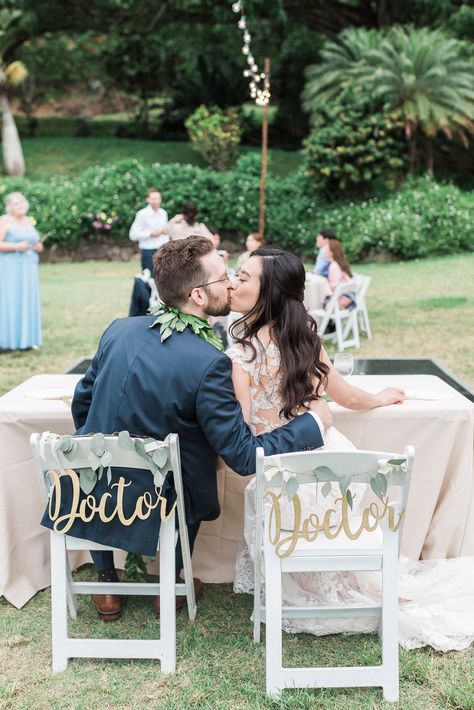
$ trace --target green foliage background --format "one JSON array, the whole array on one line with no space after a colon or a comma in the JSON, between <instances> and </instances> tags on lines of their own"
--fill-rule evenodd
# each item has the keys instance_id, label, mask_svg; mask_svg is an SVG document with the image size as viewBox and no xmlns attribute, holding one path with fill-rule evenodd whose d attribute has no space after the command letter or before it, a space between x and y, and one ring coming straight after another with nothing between
<instances>
[{"instance_id":1,"label":"green foliage background","mask_svg":"<svg viewBox=\"0 0 474 710\"><path fill-rule=\"evenodd\" d=\"M144 165L136 160L125 160L90 168L75 178L59 177L33 182L18 178L5 179L0 188L0 196L14 190L24 191L30 202L30 211L47 242L75 247L102 238L91 230L91 221L87 214L99 212L116 213L118 218L110 233L118 242L127 242L129 229L136 211L143 206L147 186L156 185L162 190L163 202L171 216L179 211L183 202L192 198L198 202L201 220L232 236L242 238L250 231L255 231L258 221L259 162L255 156L247 155L239 159L233 171L221 172L189 165L167 164ZM267 242L275 243L308 258L313 256L316 232L324 226L332 226L340 236L350 260L361 260L384 254L404 259L474 250L474 196L448 183L438 182L428 176L408 179L402 190L350 202L328 202L317 196L304 171L300 170L282 178L269 176L267 184Z\"/></svg>"}]
</instances>

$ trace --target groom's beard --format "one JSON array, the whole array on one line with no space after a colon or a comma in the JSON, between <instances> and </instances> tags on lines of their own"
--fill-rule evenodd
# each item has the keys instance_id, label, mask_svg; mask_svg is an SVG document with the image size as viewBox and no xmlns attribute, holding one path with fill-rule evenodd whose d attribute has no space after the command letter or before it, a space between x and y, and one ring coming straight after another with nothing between
<instances>
[{"instance_id":1,"label":"groom's beard","mask_svg":"<svg viewBox=\"0 0 474 710\"><path fill-rule=\"evenodd\" d=\"M231 310L230 305L230 296L228 291L227 300L221 300L216 297L207 290L208 301L207 305L203 309L205 314L209 316L225 316L229 314Z\"/></svg>"}]
</instances>

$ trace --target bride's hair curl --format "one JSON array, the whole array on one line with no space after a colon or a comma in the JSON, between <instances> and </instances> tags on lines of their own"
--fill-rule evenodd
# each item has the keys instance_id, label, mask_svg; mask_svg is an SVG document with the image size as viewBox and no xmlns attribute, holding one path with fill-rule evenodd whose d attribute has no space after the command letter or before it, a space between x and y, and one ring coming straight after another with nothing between
<instances>
[{"instance_id":1,"label":"bride's hair curl","mask_svg":"<svg viewBox=\"0 0 474 710\"><path fill-rule=\"evenodd\" d=\"M264 326L269 326L270 336L280 350L280 393L284 405L279 415L289 419L297 414L299 408L318 398L317 392L321 385L325 386L329 368L321 359L321 339L318 334L316 321L308 314L304 305L305 269L300 259L291 253L272 247L261 247L252 252L248 258L260 257L262 265L260 277L260 292L256 303L250 312L236 322L231 329L232 336L243 327L243 334L236 338L237 342L252 351L251 362L255 359L257 352L250 338L258 338L258 331Z\"/></svg>"}]
</instances>

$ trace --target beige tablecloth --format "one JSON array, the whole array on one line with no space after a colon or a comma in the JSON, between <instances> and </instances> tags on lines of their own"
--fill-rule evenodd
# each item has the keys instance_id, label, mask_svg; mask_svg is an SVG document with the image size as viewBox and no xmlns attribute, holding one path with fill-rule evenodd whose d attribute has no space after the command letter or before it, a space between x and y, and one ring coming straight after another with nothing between
<instances>
[{"instance_id":1,"label":"beige tablecloth","mask_svg":"<svg viewBox=\"0 0 474 710\"><path fill-rule=\"evenodd\" d=\"M474 405L436 376L417 375L413 376L351 376L349 382L374 393L389 385L401 386L409 393L440 398L432 400L407 400L403 404L374 409L366 412L354 412L332 404L335 426L341 431L360 449L402 452L406 444L413 444L416 450L414 471L408 504L402 549L403 554L413 559L430 559L474 555ZM247 481L227 468L217 472L222 504L222 514L218 521L203 524L195 545L194 568L196 573L213 582L231 581L233 577L233 564L242 540L243 494Z\"/></svg>"},{"instance_id":2,"label":"beige tablecloth","mask_svg":"<svg viewBox=\"0 0 474 710\"><path fill-rule=\"evenodd\" d=\"M442 381L432 376L368 376L349 379L373 392L391 383L398 384L415 393L443 397L432 401L408 401L401 405L359 413L351 412L334 405L334 423L360 448L400 451L408 442L416 447L416 462L406 521L403 552L414 559L474 555L474 495L473 470L474 406ZM44 507L29 448L29 437L32 432L49 430L59 433L73 433L73 427L69 404L61 400L32 398L35 392L43 397L49 393L59 396L66 391L72 392L79 377L75 375L43 375L34 377L0 398L0 594L20 608L39 590L50 584L48 533L38 524ZM248 481L221 466L218 477L223 512L218 521L203 524L193 556L194 573L207 582L232 581L235 555L242 538L243 508L243 489ZM85 557L72 557L73 565L88 561Z\"/></svg>"}]
</instances>

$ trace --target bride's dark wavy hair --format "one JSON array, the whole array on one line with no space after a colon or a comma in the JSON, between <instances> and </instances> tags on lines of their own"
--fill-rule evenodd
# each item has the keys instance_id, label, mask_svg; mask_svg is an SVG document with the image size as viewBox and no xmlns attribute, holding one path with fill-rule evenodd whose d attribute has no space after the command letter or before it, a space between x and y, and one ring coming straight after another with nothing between
<instances>
[{"instance_id":1,"label":"bride's dark wavy hair","mask_svg":"<svg viewBox=\"0 0 474 710\"><path fill-rule=\"evenodd\" d=\"M238 343L252 350L251 362L255 359L257 352L250 340L253 336L258 339L257 333L264 326L269 325L271 339L276 343L280 352L280 396L285 404L279 414L287 419L297 415L298 409L312 400L318 399L317 392L321 384L325 386L329 368L321 359L321 339L318 334L316 321L308 314L303 302L305 282L305 269L300 259L294 255L277 248L269 247L261 247L252 252L248 258L260 257L262 264L260 279L260 291L256 304L249 313L234 323L231 329L231 333ZM233 334L243 327L242 337L237 337Z\"/></svg>"}]
</instances>

